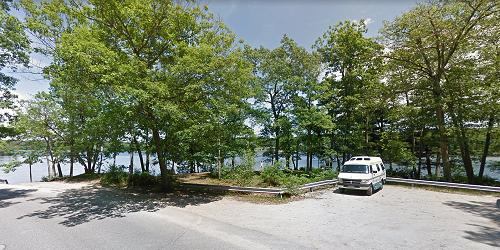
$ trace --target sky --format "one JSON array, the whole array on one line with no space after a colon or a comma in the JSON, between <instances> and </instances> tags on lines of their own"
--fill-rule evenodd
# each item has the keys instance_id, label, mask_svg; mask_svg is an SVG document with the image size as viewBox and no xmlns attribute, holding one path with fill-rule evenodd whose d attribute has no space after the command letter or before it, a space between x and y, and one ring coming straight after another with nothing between
<instances>
[{"instance_id":1,"label":"sky","mask_svg":"<svg viewBox=\"0 0 500 250\"><path fill-rule=\"evenodd\" d=\"M368 36L376 37L383 24L384 20L390 21L416 5L417 0L310 0L199 0L200 3L208 5L209 10L219 18L244 41L254 47L263 46L269 48L277 47L283 35L286 34L308 50L320 36L331 26L345 20L355 20L366 19L368 24ZM49 85L40 74L20 73L26 71L33 72L49 63L49 59L34 54L31 59L32 68L27 70L21 69L16 73L6 72L19 79L15 92L21 99L28 99L38 92L47 90Z\"/></svg>"}]
</instances>

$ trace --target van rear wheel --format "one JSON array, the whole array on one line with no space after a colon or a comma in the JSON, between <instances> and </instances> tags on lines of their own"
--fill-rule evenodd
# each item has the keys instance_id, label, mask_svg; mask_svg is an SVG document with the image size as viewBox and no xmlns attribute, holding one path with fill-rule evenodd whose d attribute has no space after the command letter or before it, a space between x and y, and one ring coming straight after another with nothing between
<instances>
[{"instance_id":1,"label":"van rear wheel","mask_svg":"<svg viewBox=\"0 0 500 250\"><path fill-rule=\"evenodd\" d=\"M367 191L367 195L370 196L373 194L373 185L370 185L369 189Z\"/></svg>"}]
</instances>

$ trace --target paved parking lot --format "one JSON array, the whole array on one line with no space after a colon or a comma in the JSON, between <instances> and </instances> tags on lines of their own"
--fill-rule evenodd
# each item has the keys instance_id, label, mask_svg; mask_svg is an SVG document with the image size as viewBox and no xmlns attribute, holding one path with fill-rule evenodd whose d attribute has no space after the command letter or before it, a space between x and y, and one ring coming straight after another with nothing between
<instances>
[{"instance_id":1,"label":"paved parking lot","mask_svg":"<svg viewBox=\"0 0 500 250\"><path fill-rule=\"evenodd\" d=\"M495 249L500 247L500 210L495 204L500 197L453 194L394 186L389 186L369 197L357 193L339 194L330 189L319 192L306 199L278 205L265 205L239 201L233 198L214 195L187 194L165 195L158 197L124 193L120 191L77 184L54 184L19 186L0 185L0 245L10 249L174 249L356 249L364 248L375 249Z\"/></svg>"}]
</instances>

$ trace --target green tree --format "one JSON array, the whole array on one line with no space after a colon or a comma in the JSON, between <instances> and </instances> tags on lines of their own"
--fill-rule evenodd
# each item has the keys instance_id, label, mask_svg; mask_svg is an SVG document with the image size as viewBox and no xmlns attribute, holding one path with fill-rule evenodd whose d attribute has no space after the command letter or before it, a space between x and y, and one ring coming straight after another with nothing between
<instances>
[{"instance_id":1,"label":"green tree","mask_svg":"<svg viewBox=\"0 0 500 250\"><path fill-rule=\"evenodd\" d=\"M440 152L444 167L444 175L446 180L451 180L451 167L449 159L449 144L450 124L447 124L447 113L449 106L448 98L458 93L452 91L453 82L446 79L461 60L463 50L474 36L475 31L481 26L483 22L497 13L497 5L496 1L478 0L471 1L434 1L420 5L392 21L386 24L382 32L385 40L386 50L386 57L397 62L404 67L418 75L424 80L419 82L419 94L425 94L425 98L432 100L436 127L439 134ZM473 172L466 155L463 155L467 175L472 183ZM461 141L461 148L465 142Z\"/></svg>"},{"instance_id":2,"label":"green tree","mask_svg":"<svg viewBox=\"0 0 500 250\"><path fill-rule=\"evenodd\" d=\"M18 65L28 66L29 60L29 49L30 43L24 31L24 28L21 22L14 16L10 12L12 5L12 0L5 0L0 2L0 110L12 110L14 107L14 99L17 97L11 92L17 81L14 77L10 76L5 73L4 69L10 69L15 70ZM0 128L0 137L3 137L12 132L7 128L2 125ZM0 115L0 123L2 123L10 118L12 113L6 112Z\"/></svg>"},{"instance_id":3,"label":"green tree","mask_svg":"<svg viewBox=\"0 0 500 250\"><path fill-rule=\"evenodd\" d=\"M319 38L314 46L317 50L325 67L325 75L322 85L320 99L321 106L326 108L331 121L336 127L330 134L331 151L342 155L342 162L346 161L349 155L358 154L362 152L369 153L369 134L372 124L376 122L376 110L383 106L383 85L380 80L381 62L380 56L381 46L372 39L364 36L367 31L365 21L362 20L358 22L346 21L333 26Z\"/></svg>"}]
</instances>

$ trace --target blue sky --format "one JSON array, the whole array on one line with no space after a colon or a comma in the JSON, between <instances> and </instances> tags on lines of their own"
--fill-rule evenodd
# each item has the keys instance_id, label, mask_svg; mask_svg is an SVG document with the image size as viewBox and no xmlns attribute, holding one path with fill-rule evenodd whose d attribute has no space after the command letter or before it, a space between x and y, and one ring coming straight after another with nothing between
<instances>
[{"instance_id":1,"label":"blue sky","mask_svg":"<svg viewBox=\"0 0 500 250\"><path fill-rule=\"evenodd\" d=\"M239 37L252 46L262 46L270 48L277 47L282 36L286 34L298 42L298 44L309 49L320 36L332 25L344 20L353 20L368 19L368 36L377 36L379 30L383 25L383 21L392 19L415 6L418 0L329 0L301 0L200 0L200 4L208 4L209 10L225 22ZM42 79L42 75L22 73L11 74L19 79L15 92L23 99L29 98L37 92L47 90L48 82ZM43 66L49 61L39 56L32 56L32 65Z\"/></svg>"}]
</instances>

